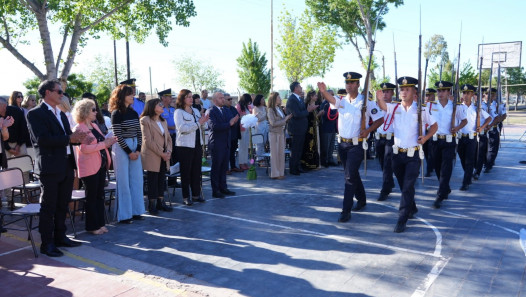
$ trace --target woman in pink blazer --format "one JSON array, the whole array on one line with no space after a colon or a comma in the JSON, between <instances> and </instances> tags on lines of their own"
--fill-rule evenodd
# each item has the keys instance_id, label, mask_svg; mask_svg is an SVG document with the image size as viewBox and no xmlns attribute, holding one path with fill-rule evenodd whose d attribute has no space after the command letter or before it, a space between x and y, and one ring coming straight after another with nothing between
<instances>
[{"instance_id":1,"label":"woman in pink blazer","mask_svg":"<svg viewBox=\"0 0 526 297\"><path fill-rule=\"evenodd\" d=\"M86 215L86 231L93 234L98 235L108 232L108 230L105 226L104 207L104 191L106 172L111 163L110 155L107 149L117 141L116 137L106 139L95 122L97 113L95 103L90 99L83 99L75 104L73 111L74 120L78 123L73 130L76 131L91 132L87 134L93 138L89 144L83 144L75 147L77 157L76 160L79 178L83 181L85 189L86 203L85 207Z\"/></svg>"}]
</instances>

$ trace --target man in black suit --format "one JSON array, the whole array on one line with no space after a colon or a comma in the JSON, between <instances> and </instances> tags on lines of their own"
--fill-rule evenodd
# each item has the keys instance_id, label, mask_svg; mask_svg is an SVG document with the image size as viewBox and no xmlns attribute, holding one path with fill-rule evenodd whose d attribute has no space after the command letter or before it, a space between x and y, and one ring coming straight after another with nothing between
<instances>
[{"instance_id":1,"label":"man in black suit","mask_svg":"<svg viewBox=\"0 0 526 297\"><path fill-rule=\"evenodd\" d=\"M64 254L56 247L72 247L80 245L80 242L69 239L66 235L65 219L73 187L73 170L75 166L72 144L87 143L92 139L84 132L78 132L72 133L67 117L57 106L60 102L63 93L61 85L58 80L46 80L40 84L38 91L43 99L42 103L27 113L27 120L29 129L36 154L36 163L40 170L40 179L42 187L39 232L40 231L42 244L40 249L41 253L53 257L58 257Z\"/></svg>"},{"instance_id":2,"label":"man in black suit","mask_svg":"<svg viewBox=\"0 0 526 297\"><path fill-rule=\"evenodd\" d=\"M229 174L232 172L242 172L244 171L236 166L236 158L235 154L238 147L238 141L241 137L240 126L239 120L229 129L231 130L230 135L230 156L229 154L230 170L226 172ZM233 98L228 93L224 93L224 103L225 103L224 107L229 113L230 118L232 118L239 114L236 108L232 106L232 102Z\"/></svg>"},{"instance_id":3,"label":"man in black suit","mask_svg":"<svg viewBox=\"0 0 526 297\"><path fill-rule=\"evenodd\" d=\"M216 198L223 198L227 195L235 195L235 192L228 190L226 182L226 173L228 169L229 156L230 152L230 129L239 119L239 115L234 116L232 117L230 112L224 107L224 95L220 92L214 93L212 99L215 105L207 110L210 116L208 124L209 124L210 132L208 147L212 157L211 178L211 183L213 195L212 196Z\"/></svg>"},{"instance_id":4,"label":"man in black suit","mask_svg":"<svg viewBox=\"0 0 526 297\"><path fill-rule=\"evenodd\" d=\"M304 102L301 98L302 88L299 82L294 82L289 86L292 93L289 97L286 104L286 112L293 115L288 124L288 132L291 137L291 155L289 161L289 168L290 174L297 175L306 171L301 168L301 164L300 162L303 150L304 142L308 127L308 114L319 106L317 105L310 105L306 107Z\"/></svg>"}]
</instances>

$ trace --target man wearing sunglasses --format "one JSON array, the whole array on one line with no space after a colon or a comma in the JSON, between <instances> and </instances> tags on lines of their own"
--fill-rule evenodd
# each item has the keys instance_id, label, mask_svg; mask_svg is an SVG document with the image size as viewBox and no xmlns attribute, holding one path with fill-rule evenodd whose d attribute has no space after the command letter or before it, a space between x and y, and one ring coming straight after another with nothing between
<instances>
[{"instance_id":1,"label":"man wearing sunglasses","mask_svg":"<svg viewBox=\"0 0 526 297\"><path fill-rule=\"evenodd\" d=\"M53 257L58 257L64 254L56 247L72 247L79 246L81 242L73 241L67 237L65 223L67 208L70 201L73 185L73 170L75 166L72 144L89 143L92 139L84 132L77 131L72 133L67 117L57 106L61 101L63 90L58 80L46 80L39 85L38 92L43 99L42 103L27 113L28 125L36 155L36 162L40 172L40 178L42 190L39 229L42 243L40 249L41 253Z\"/></svg>"}]
</instances>

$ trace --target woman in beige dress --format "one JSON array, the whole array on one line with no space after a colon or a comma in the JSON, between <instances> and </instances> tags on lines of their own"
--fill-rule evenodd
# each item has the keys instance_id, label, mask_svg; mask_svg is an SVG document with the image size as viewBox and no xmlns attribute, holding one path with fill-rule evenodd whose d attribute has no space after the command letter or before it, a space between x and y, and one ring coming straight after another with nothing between
<instances>
[{"instance_id":1,"label":"woman in beige dress","mask_svg":"<svg viewBox=\"0 0 526 297\"><path fill-rule=\"evenodd\" d=\"M284 128L287 122L292 117L292 113L286 116L281 107L281 99L278 92L272 92L268 102L268 110L267 114L269 123L269 139L271 155L271 173L270 175L272 179L284 179L285 163L285 141Z\"/></svg>"}]
</instances>

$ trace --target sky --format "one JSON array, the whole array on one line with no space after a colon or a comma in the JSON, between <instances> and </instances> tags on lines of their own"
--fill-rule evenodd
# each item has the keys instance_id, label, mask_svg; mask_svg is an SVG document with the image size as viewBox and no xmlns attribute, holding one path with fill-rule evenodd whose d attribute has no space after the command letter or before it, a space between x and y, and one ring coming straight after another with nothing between
<instances>
[{"instance_id":1,"label":"sky","mask_svg":"<svg viewBox=\"0 0 526 297\"><path fill-rule=\"evenodd\" d=\"M154 33L144 44L130 43L131 69L136 74L138 90L148 93L150 89L149 68L152 73L152 90L172 88L174 93L181 89L191 87L179 85L173 61L185 56L191 56L214 66L225 83L224 90L233 93L237 92L239 82L236 58L240 55L243 43L251 39L259 44L260 50L265 53L270 65L271 41L271 11L270 0L194 0L197 16L190 18L190 27L174 27L168 38L168 48L160 45ZM468 61L473 65L477 64L478 44L520 41L524 41L526 24L523 14L526 9L526 1L516 0L464 0L460 1L448 0L435 1L429 0L406 0L403 6L391 7L385 18L386 26L383 31L377 33L375 54L379 64L384 57L386 76L394 78L393 34L396 45L398 76L418 76L418 42L420 21L419 12L421 8L422 15L421 31L423 45L434 34L442 34L448 43L449 57L457 57L460 34L462 24L461 64ZM335 62L323 78L319 77L310 78L302 82L303 86L321 81L335 87L343 86L343 73L349 71L365 74L354 47L345 43L336 53ZM35 75L5 49L0 49L0 62L4 71L0 71L0 95L9 95L13 90L26 91L22 83ZM113 40L104 36L97 40L91 39L76 59L71 73L87 73L96 55L113 59ZM285 8L294 15L300 15L306 7L303 0L274 0L274 46L280 39L278 17ZM38 32L29 35L33 45L22 47L20 51L44 71L42 49L39 43ZM274 49L274 90L287 89L289 84L278 66L279 55ZM117 41L117 61L125 65L125 41ZM55 55L62 39L58 34L58 29L51 27ZM376 74L378 78L382 76L381 67ZM522 55L526 51L523 44Z\"/></svg>"}]
</instances>

